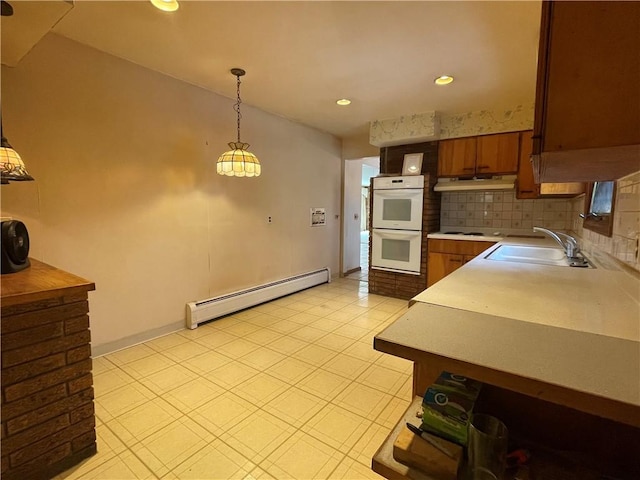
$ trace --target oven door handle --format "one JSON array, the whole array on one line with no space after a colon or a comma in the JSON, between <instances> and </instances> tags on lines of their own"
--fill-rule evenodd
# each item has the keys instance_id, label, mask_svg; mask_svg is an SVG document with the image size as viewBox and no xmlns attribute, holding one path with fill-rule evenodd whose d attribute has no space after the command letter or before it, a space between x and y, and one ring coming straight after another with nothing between
<instances>
[{"instance_id":1,"label":"oven door handle","mask_svg":"<svg viewBox=\"0 0 640 480\"><path fill-rule=\"evenodd\" d=\"M414 196L421 195L424 189L405 189L403 190L382 190L374 191L374 196L385 197L410 197Z\"/></svg>"},{"instance_id":2,"label":"oven door handle","mask_svg":"<svg viewBox=\"0 0 640 480\"><path fill-rule=\"evenodd\" d=\"M421 231L407 230L396 231L394 230L388 230L374 229L374 235L376 234L380 236L389 236L402 237L406 238L411 237L421 236L422 232Z\"/></svg>"}]
</instances>

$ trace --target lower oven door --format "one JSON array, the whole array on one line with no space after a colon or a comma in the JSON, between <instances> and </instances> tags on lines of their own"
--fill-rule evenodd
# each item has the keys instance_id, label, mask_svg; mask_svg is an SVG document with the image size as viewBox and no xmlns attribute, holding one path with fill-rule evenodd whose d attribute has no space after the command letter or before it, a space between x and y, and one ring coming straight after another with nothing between
<instances>
[{"instance_id":1,"label":"lower oven door","mask_svg":"<svg viewBox=\"0 0 640 480\"><path fill-rule=\"evenodd\" d=\"M420 275L422 232L418 231L403 230L373 229L372 234L372 242L371 267L375 269L391 271L416 275Z\"/></svg>"}]
</instances>

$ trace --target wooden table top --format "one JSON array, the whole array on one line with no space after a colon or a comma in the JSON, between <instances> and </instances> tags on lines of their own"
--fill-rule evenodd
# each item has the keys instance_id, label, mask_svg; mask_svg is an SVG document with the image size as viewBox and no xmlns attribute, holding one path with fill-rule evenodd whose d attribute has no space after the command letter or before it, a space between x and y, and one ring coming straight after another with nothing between
<instances>
[{"instance_id":1,"label":"wooden table top","mask_svg":"<svg viewBox=\"0 0 640 480\"><path fill-rule=\"evenodd\" d=\"M31 267L16 273L2 275L0 279L1 289L1 302L3 307L26 303L56 296L95 290L95 284L87 280L34 259L30 259Z\"/></svg>"}]
</instances>

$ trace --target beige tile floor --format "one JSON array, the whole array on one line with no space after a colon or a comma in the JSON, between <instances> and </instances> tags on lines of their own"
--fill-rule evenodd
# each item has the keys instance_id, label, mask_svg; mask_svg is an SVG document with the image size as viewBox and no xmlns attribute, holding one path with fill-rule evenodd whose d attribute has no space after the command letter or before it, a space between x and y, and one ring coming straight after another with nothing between
<instances>
[{"instance_id":1,"label":"beige tile floor","mask_svg":"<svg viewBox=\"0 0 640 480\"><path fill-rule=\"evenodd\" d=\"M94 359L94 375L98 454L58 476L55 480L186 479L381 479L370 468L371 458L411 400L411 363L372 349L372 337L406 310L406 301L367 294L367 284L356 277L336 280L205 324L194 330L185 330Z\"/></svg>"}]
</instances>

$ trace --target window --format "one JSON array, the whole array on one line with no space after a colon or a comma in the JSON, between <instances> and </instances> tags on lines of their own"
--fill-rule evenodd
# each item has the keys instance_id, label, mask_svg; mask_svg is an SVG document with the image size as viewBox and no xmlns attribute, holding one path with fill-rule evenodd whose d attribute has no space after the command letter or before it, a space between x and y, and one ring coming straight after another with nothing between
<instances>
[{"instance_id":1,"label":"window","mask_svg":"<svg viewBox=\"0 0 640 480\"><path fill-rule=\"evenodd\" d=\"M583 228L593 231L602 235L608 236L612 236L613 217L615 202L615 181L608 181L606 182L595 182L589 186L585 203L585 207Z\"/></svg>"}]
</instances>

